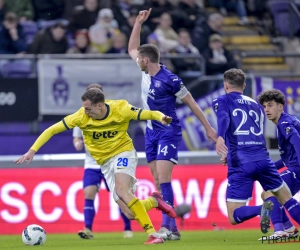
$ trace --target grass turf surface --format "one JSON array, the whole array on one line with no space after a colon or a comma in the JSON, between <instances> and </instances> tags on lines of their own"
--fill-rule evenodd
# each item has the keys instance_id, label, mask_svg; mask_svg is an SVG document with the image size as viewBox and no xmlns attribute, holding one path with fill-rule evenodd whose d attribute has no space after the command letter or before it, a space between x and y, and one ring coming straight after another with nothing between
<instances>
[{"instance_id":1,"label":"grass turf surface","mask_svg":"<svg viewBox=\"0 0 300 250\"><path fill-rule=\"evenodd\" d=\"M270 244L266 242L263 244L258 240L262 235L259 230L235 230L233 231L190 231L182 232L182 239L179 241L167 241L163 244L155 245L146 245L142 244L147 240L146 233L134 232L133 238L129 239L123 239L122 233L96 233L94 239L90 240L82 240L75 234L48 234L46 243L42 246L33 246L34 249L38 248L44 250L50 249L57 250L77 250L81 249L96 250L110 250L108 249L117 250L148 249L154 249L191 250L201 249L210 250L253 250L270 249L274 250L281 249L288 247L289 250L294 249L299 249L300 246L299 237L296 243ZM26 246L22 243L21 235L10 235L8 236L0 235L0 249L27 249L32 247Z\"/></svg>"}]
</instances>

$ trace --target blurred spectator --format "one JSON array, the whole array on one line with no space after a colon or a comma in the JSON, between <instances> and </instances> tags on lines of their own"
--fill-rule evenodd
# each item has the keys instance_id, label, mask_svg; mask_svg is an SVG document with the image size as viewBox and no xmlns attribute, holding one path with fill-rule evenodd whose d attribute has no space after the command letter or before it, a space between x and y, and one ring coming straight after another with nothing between
<instances>
[{"instance_id":1,"label":"blurred spectator","mask_svg":"<svg viewBox=\"0 0 300 250\"><path fill-rule=\"evenodd\" d=\"M92 25L89 30L89 35L92 45L93 46L101 53L105 53L111 48L113 40L118 31L117 30L118 25L117 24L116 20L114 20L114 16L113 15L112 10L106 8L99 11L98 19L96 24Z\"/></svg>"},{"instance_id":2,"label":"blurred spectator","mask_svg":"<svg viewBox=\"0 0 300 250\"><path fill-rule=\"evenodd\" d=\"M227 15L227 11L235 11L237 14L239 18L238 24L241 25L245 25L250 23L250 22L247 16L247 11L246 9L244 0L214 0L215 4L213 5L218 8L222 14L226 16Z\"/></svg>"},{"instance_id":3,"label":"blurred spectator","mask_svg":"<svg viewBox=\"0 0 300 250\"><path fill-rule=\"evenodd\" d=\"M29 53L34 54L61 54L66 53L68 47L68 43L66 35L66 26L61 23L58 22L53 26L40 31L35 37L32 44L30 45L29 49Z\"/></svg>"},{"instance_id":4,"label":"blurred spectator","mask_svg":"<svg viewBox=\"0 0 300 250\"><path fill-rule=\"evenodd\" d=\"M77 30L88 29L93 25L96 23L98 14L98 1L96 0L85 0L84 3L84 8L81 10L74 13L73 14L70 22L69 29L74 35Z\"/></svg>"},{"instance_id":5,"label":"blurred spectator","mask_svg":"<svg viewBox=\"0 0 300 250\"><path fill-rule=\"evenodd\" d=\"M4 20L1 26L0 27L0 54L13 54L22 53L26 52L27 48L27 45L24 33L22 28L19 24L18 22L18 18L16 14L12 12L7 12L5 15Z\"/></svg>"},{"instance_id":6,"label":"blurred spectator","mask_svg":"<svg viewBox=\"0 0 300 250\"><path fill-rule=\"evenodd\" d=\"M127 39L126 35L122 33L118 33L114 38L113 40L113 44L110 50L107 51L107 53L111 53L120 54L128 53L127 48Z\"/></svg>"},{"instance_id":7,"label":"blurred spectator","mask_svg":"<svg viewBox=\"0 0 300 250\"><path fill-rule=\"evenodd\" d=\"M172 52L174 54L183 55L188 54L199 55L199 52L197 48L191 44L191 38L189 33L188 30L184 29L180 29L178 34L179 36L178 40L178 44ZM180 58L176 59L172 59L172 62L176 70L176 73L179 74L183 71L195 71L200 69L199 62L199 60L192 58Z\"/></svg>"},{"instance_id":8,"label":"blurred spectator","mask_svg":"<svg viewBox=\"0 0 300 250\"><path fill-rule=\"evenodd\" d=\"M166 0L153 0L152 3L152 10L151 15L148 22L146 22L147 26L148 24L151 30L155 30L156 27L159 22L159 19L162 14L166 12L167 12L171 13L174 9L174 5L171 4L170 1Z\"/></svg>"},{"instance_id":9,"label":"blurred spectator","mask_svg":"<svg viewBox=\"0 0 300 250\"><path fill-rule=\"evenodd\" d=\"M203 57L205 58L206 62L206 74L209 75L213 75L222 74L227 70L231 68L236 68L237 64L233 56L223 45L222 37L217 34L215 34L210 36L209 41L209 48L205 51L203 53Z\"/></svg>"},{"instance_id":10,"label":"blurred spectator","mask_svg":"<svg viewBox=\"0 0 300 250\"><path fill-rule=\"evenodd\" d=\"M113 12L114 17L118 24L120 26L126 23L128 18L130 14L130 10L131 6L130 4L130 0L112 0L112 3L110 8Z\"/></svg>"},{"instance_id":11,"label":"blurred spectator","mask_svg":"<svg viewBox=\"0 0 300 250\"><path fill-rule=\"evenodd\" d=\"M97 54L98 52L97 50L90 45L90 42L88 34L88 30L78 30L75 34L75 45L69 49L68 48L67 54Z\"/></svg>"},{"instance_id":12,"label":"blurred spectator","mask_svg":"<svg viewBox=\"0 0 300 250\"><path fill-rule=\"evenodd\" d=\"M212 13L214 14L210 14L207 21L202 21L197 22L195 27L193 31L192 32L192 41L193 45L197 47L200 53L201 53L206 50L209 46L209 37L213 34L219 34L223 31L222 30L224 19L222 15L218 13Z\"/></svg>"},{"instance_id":13,"label":"blurred spectator","mask_svg":"<svg viewBox=\"0 0 300 250\"><path fill-rule=\"evenodd\" d=\"M31 2L31 0L5 0L5 7L7 11L16 13L19 18L20 21L32 20L33 18L33 8Z\"/></svg>"},{"instance_id":14,"label":"blurred spectator","mask_svg":"<svg viewBox=\"0 0 300 250\"><path fill-rule=\"evenodd\" d=\"M173 49L178 45L178 34L173 30L172 25L172 19L169 13L166 12L161 15L159 20L159 24L155 30L154 32L158 39L159 43L159 48L161 52L168 52Z\"/></svg>"},{"instance_id":15,"label":"blurred spectator","mask_svg":"<svg viewBox=\"0 0 300 250\"><path fill-rule=\"evenodd\" d=\"M189 30L193 29L195 25L196 20L205 20L207 16L207 15L204 9L199 7L199 6L196 1L197 0L181 0L178 5L176 9L173 12L173 16L172 14L173 20L173 26L175 30L177 30L181 28L185 28Z\"/></svg>"},{"instance_id":16,"label":"blurred spectator","mask_svg":"<svg viewBox=\"0 0 300 250\"><path fill-rule=\"evenodd\" d=\"M5 19L4 18L6 11L4 4L4 0L0 0L0 23L3 23L1 22Z\"/></svg>"},{"instance_id":17,"label":"blurred spectator","mask_svg":"<svg viewBox=\"0 0 300 250\"><path fill-rule=\"evenodd\" d=\"M49 20L62 19L64 11L64 0L32 0L32 4L34 9L34 19L35 21L44 20Z\"/></svg>"},{"instance_id":18,"label":"blurred spectator","mask_svg":"<svg viewBox=\"0 0 300 250\"><path fill-rule=\"evenodd\" d=\"M129 40L132 30L136 18L139 13L139 10L135 8L130 11L130 14L127 20L127 22L120 26L120 31L126 35L127 39L128 40ZM143 23L142 26L140 34L140 44L146 44L147 42L147 38L151 33L151 31L149 27Z\"/></svg>"},{"instance_id":19,"label":"blurred spectator","mask_svg":"<svg viewBox=\"0 0 300 250\"><path fill-rule=\"evenodd\" d=\"M64 0L65 4L64 5L64 10L63 19L68 20L70 20L74 13L75 12L83 9L84 1L85 0Z\"/></svg>"}]
</instances>

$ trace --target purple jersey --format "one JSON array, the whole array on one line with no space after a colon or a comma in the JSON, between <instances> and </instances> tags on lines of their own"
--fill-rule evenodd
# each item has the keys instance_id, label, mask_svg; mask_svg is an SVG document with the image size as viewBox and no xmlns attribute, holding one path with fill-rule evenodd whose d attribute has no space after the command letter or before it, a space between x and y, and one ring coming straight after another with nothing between
<instances>
[{"instance_id":1,"label":"purple jersey","mask_svg":"<svg viewBox=\"0 0 300 250\"><path fill-rule=\"evenodd\" d=\"M224 139L229 151L227 157L228 167L250 162L254 162L267 159L269 156L266 146L263 134L263 124L264 116L262 111L256 101L255 101L249 97L245 96L238 92L231 92L231 93L223 95L214 100L212 105L217 116L218 128L218 136L222 136Z\"/></svg>"},{"instance_id":2,"label":"purple jersey","mask_svg":"<svg viewBox=\"0 0 300 250\"><path fill-rule=\"evenodd\" d=\"M164 131L168 130L172 130L176 132L181 131L180 123L175 110L176 101L176 97L183 98L185 93L187 93L186 89L183 84L181 79L177 76L161 65L160 71L153 77L148 74L143 72L142 83L142 97L144 109L153 110L157 110L173 118L172 122L170 126L163 126L160 122L154 121L148 121L147 125L149 129Z\"/></svg>"},{"instance_id":3,"label":"purple jersey","mask_svg":"<svg viewBox=\"0 0 300 250\"><path fill-rule=\"evenodd\" d=\"M299 137L300 131L300 124L299 120L295 117L286 113L282 113L277 125L278 141L280 154L281 158L284 163L288 168L292 168L299 171L300 169L300 135Z\"/></svg>"}]
</instances>

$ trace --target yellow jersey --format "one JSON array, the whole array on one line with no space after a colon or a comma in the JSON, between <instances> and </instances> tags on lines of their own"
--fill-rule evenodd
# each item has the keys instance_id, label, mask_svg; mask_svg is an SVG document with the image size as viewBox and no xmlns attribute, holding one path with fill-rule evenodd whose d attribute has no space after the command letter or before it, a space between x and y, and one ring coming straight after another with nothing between
<instances>
[{"instance_id":1,"label":"yellow jersey","mask_svg":"<svg viewBox=\"0 0 300 250\"><path fill-rule=\"evenodd\" d=\"M137 108L131 105L125 100L106 100L105 104L107 107L107 112L104 118L98 120L90 118L85 112L84 107L80 108L77 112L67 116L60 122L53 125L43 132L36 141L31 148L32 150L36 151L53 136L53 135L78 126L83 132L85 146L99 165L101 165L112 157L125 151L131 151L134 147L132 141L127 132L130 120L156 120L161 122L164 114L158 111L142 110L144 109Z\"/></svg>"}]
</instances>

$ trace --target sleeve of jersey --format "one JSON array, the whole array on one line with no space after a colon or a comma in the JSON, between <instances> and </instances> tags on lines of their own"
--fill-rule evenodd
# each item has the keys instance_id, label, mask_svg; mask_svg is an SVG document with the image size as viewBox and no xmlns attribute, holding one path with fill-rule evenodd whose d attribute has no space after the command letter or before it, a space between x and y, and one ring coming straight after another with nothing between
<instances>
[{"instance_id":1,"label":"sleeve of jersey","mask_svg":"<svg viewBox=\"0 0 300 250\"><path fill-rule=\"evenodd\" d=\"M48 128L40 135L31 148L33 150L36 152L54 135L62 132L66 130L66 128L63 123L62 121L61 121L57 123Z\"/></svg>"},{"instance_id":2,"label":"sleeve of jersey","mask_svg":"<svg viewBox=\"0 0 300 250\"><path fill-rule=\"evenodd\" d=\"M229 126L230 121L227 105L222 99L215 99L212 104L212 106L217 117L218 135L224 139L225 139L225 135L227 130Z\"/></svg>"},{"instance_id":3,"label":"sleeve of jersey","mask_svg":"<svg viewBox=\"0 0 300 250\"><path fill-rule=\"evenodd\" d=\"M72 132L73 137L81 138L82 136L82 132L80 128L78 127L74 127L73 130L73 134Z\"/></svg>"},{"instance_id":4,"label":"sleeve of jersey","mask_svg":"<svg viewBox=\"0 0 300 250\"><path fill-rule=\"evenodd\" d=\"M284 167L285 166L282 160L280 159L274 163L277 169L278 170Z\"/></svg>"},{"instance_id":5,"label":"sleeve of jersey","mask_svg":"<svg viewBox=\"0 0 300 250\"><path fill-rule=\"evenodd\" d=\"M140 109L142 110L139 111L139 115L138 120L155 120L161 122L163 117L164 117L164 114L158 111L153 111Z\"/></svg>"}]
</instances>

